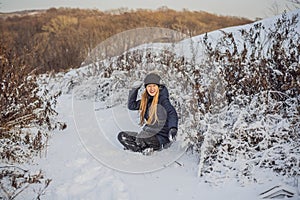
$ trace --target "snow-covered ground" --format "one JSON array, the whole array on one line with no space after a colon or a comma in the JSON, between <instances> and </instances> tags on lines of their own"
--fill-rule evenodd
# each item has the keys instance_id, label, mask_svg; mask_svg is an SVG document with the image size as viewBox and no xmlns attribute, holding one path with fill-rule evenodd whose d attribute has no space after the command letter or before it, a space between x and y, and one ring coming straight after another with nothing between
<instances>
[{"instance_id":1,"label":"snow-covered ground","mask_svg":"<svg viewBox=\"0 0 300 200\"><path fill-rule=\"evenodd\" d=\"M231 200L251 200L260 199L259 194L272 187L282 183L271 178L269 182L262 184L250 183L246 185L242 186L234 180L229 179L220 184L206 183L201 177L197 177L198 163L197 156L190 153L185 153L178 157L175 162L163 167L164 161L157 159L152 172L149 170L149 166L145 165L145 172L140 171L137 173L124 171L120 168L116 170L108 166L88 151L82 140L82 136L77 129L75 117L73 110L72 95L64 95L59 98L58 109L63 120L68 124L68 128L63 131L56 132L50 140L46 157L41 158L38 163L37 169L41 168L52 181L45 193L42 199L87 199L91 200L95 199L112 200L137 200L170 199L174 200L191 199L203 199L218 200L222 199ZM115 160L121 158L112 156L110 161L118 161L124 165L125 161L129 162L128 165L132 166L141 162L147 162L140 159L148 159L143 155L139 154L135 154L137 160L133 160L130 156L131 152L127 157L124 153L122 160ZM111 110L107 109L99 119L98 121L107 120L107 116L111 116ZM102 136L95 141L100 146L109 140ZM115 131L109 131L112 139L118 133ZM81 109L85 110L88 104L81 104ZM115 152L121 151L121 147L115 146ZM161 168L156 170L157 165L161 164ZM79 120L83 120L88 116L83 116ZM117 145L116 140L110 141Z\"/></svg>"},{"instance_id":2,"label":"snow-covered ground","mask_svg":"<svg viewBox=\"0 0 300 200\"><path fill-rule=\"evenodd\" d=\"M105 90L106 83L99 83L99 76L87 75L90 71L85 67L62 75L58 82L52 86L53 90L61 89L64 93L59 97L56 109L59 113L59 119L67 124L67 128L62 131L55 131L49 141L49 145L46 151L46 155L39 158L31 168L42 169L45 175L53 180L41 198L49 200L54 199L123 200L143 200L166 199L179 200L183 199L238 200L248 200L263 199L260 194L275 186L281 185L281 191L287 190L296 194L290 200L299 199L300 188L289 188L281 177L269 171L259 171L255 172L261 179L257 181L240 181L234 177L225 174L223 178L219 177L208 181L203 177L198 177L199 167L199 155L193 154L189 151L185 152L186 144L181 137L168 149L160 152L156 152L150 156L124 151L118 142L116 136L122 130L139 130L136 113L127 111L124 102L127 98L128 87L121 89L116 87L116 95L108 97L109 103L108 107L92 100L95 95L100 84ZM184 46L188 49L193 45L197 48L197 43L204 35L180 42L177 46ZM113 87L125 81L130 82L134 81L120 73L111 75L121 79ZM192 57L195 52L190 54L183 49L177 48L177 53L184 53L188 57ZM213 32L208 37L218 37L219 32ZM140 76L137 69L132 74L135 78ZM199 50L197 59L201 59L202 54ZM270 23L275 21L269 18L265 23ZM25 191L20 197L27 199ZM237 26L227 30L238 30ZM183 77L177 77L174 84ZM171 87L171 95L176 91ZM180 87L178 92L184 92ZM193 131L184 129L179 131ZM186 90L187 86L181 86ZM170 83L171 79L165 80Z\"/></svg>"}]
</instances>

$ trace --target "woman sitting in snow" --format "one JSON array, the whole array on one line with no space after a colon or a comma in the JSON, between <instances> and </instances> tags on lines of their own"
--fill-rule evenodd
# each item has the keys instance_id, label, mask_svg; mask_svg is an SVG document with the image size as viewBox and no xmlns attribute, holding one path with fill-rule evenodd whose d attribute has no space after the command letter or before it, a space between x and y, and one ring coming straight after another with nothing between
<instances>
[{"instance_id":1,"label":"woman sitting in snow","mask_svg":"<svg viewBox=\"0 0 300 200\"><path fill-rule=\"evenodd\" d=\"M118 134L118 139L123 146L127 149L131 150L135 152L142 152L152 150L157 151L170 146L171 142L174 141L177 134L178 122L178 118L177 113L175 109L171 104L169 100L169 94L167 88L161 84L161 80L160 76L155 73L151 73L146 76L144 82L145 90L142 94L141 100L137 100L138 90L142 85L135 87L129 92L128 105L128 109L133 110L139 110L140 116L140 126L144 125L142 130L140 133L134 132L125 132L123 131Z\"/></svg>"}]
</instances>

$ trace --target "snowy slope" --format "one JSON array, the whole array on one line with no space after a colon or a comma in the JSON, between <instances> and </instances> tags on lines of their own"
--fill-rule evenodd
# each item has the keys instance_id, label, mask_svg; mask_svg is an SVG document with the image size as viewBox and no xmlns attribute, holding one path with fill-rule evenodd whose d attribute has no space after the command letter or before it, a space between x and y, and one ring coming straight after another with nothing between
<instances>
[{"instance_id":1,"label":"snowy slope","mask_svg":"<svg viewBox=\"0 0 300 200\"><path fill-rule=\"evenodd\" d=\"M241 199L248 200L261 199L259 194L277 185L284 185L292 180L285 180L270 171L258 171L254 172L261 178L256 182L241 180L242 184L229 172L217 177L212 177L208 183L205 177L199 177L199 156L190 152L185 153L188 144L184 139L186 132L193 132L192 115L180 119L180 130L178 140L171 148L161 152L155 152L151 157L124 151L116 139L117 133L122 130L139 130L137 123L137 113L127 111L126 106L127 94L131 84L136 80L142 77L150 70L162 70L166 76L164 81L170 89L171 100L175 103L181 103L191 101L191 86L177 84L185 78L163 65L157 66L151 64L145 69L146 60L141 62L131 74L129 78L125 72L115 70L109 78L103 78L103 72L99 66L85 66L79 69L73 70L65 74L58 74L48 80L44 77L52 90L62 90L63 94L59 99L58 105L59 117L68 124L67 130L55 132L49 143L46 156L38 160L37 165L30 168L42 169L52 180L42 199L125 199L136 200L143 199L147 200L160 199L220 199L237 200ZM160 50L169 47L178 55L182 54L198 62L206 58L199 43L205 35L202 35L182 41L174 46L167 44L154 44L155 48ZM252 24L239 27L234 27L223 30L238 34L238 30L250 28ZM219 37L221 33L218 30L207 35L212 39ZM293 188L295 196L289 199L299 199L300 188ZM261 21L266 25L272 24L276 18ZM205 77L204 83L209 84L212 75ZM188 113L184 106L178 113L183 114ZM25 191L20 198L28 199ZM181 101L176 102L180 94ZM239 161L236 165L243 165Z\"/></svg>"},{"instance_id":2,"label":"snowy slope","mask_svg":"<svg viewBox=\"0 0 300 200\"><path fill-rule=\"evenodd\" d=\"M212 184L207 183L201 178L197 177L197 159L195 155L188 153L183 155L177 159L177 161L161 169L150 172L138 173L123 172L104 165L91 154L87 150L83 144L78 133L74 119L74 114L72 110L72 95L65 95L59 98L59 106L60 114L67 123L69 127L65 130L54 134L50 141L46 157L40 159L36 168L42 168L46 175L52 178L52 182L46 191L42 199L77 199L130 200L137 200L170 199L174 200L191 199L205 199L218 200L222 199L235 200L251 200L260 199L259 194L273 186L282 183L274 181L264 184L248 184L242 187L234 180L227 179L223 184ZM130 160L131 164L137 163L139 159L143 159L144 155L136 155L135 160ZM98 145L102 145L106 141L106 137L101 140L97 140ZM128 161L130 157L125 155L123 159ZM27 199L25 192L21 198ZM117 147L114 151L121 151ZM144 166L146 170L150 166ZM105 115L101 120L105 120ZM115 160L120 158L111 158Z\"/></svg>"}]
</instances>

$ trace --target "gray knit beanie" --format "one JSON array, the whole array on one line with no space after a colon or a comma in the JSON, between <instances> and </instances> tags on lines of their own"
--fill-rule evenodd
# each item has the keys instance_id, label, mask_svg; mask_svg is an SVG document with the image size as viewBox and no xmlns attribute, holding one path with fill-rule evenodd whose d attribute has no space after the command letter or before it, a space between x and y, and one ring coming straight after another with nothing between
<instances>
[{"instance_id":1,"label":"gray knit beanie","mask_svg":"<svg viewBox=\"0 0 300 200\"><path fill-rule=\"evenodd\" d=\"M159 86L160 85L161 85L160 79L161 80L160 76L154 73L151 73L147 75L144 80L145 87L149 84L155 84Z\"/></svg>"}]
</instances>

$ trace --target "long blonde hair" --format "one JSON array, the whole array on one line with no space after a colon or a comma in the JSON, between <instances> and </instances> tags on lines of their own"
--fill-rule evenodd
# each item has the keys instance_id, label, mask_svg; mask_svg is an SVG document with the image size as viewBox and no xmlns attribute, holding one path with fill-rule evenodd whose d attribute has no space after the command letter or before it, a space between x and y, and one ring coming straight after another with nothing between
<instances>
[{"instance_id":1,"label":"long blonde hair","mask_svg":"<svg viewBox=\"0 0 300 200\"><path fill-rule=\"evenodd\" d=\"M157 107L159 96L159 89L153 98L153 100L149 109L149 116L147 122L146 120L146 124L153 124L158 121L157 111ZM141 101L139 110L140 112L140 125L142 125L144 124L145 116L146 108L147 110L148 96L149 96L146 90L145 90L141 97Z\"/></svg>"}]
</instances>

